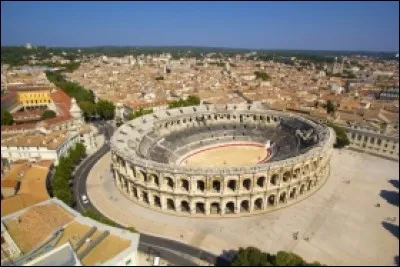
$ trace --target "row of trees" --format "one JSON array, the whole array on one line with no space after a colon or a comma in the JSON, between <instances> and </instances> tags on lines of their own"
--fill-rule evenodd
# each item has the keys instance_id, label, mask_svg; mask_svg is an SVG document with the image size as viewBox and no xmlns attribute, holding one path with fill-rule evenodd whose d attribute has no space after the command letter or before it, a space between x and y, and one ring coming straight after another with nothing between
<instances>
[{"instance_id":1,"label":"row of trees","mask_svg":"<svg viewBox=\"0 0 400 267\"><path fill-rule=\"evenodd\" d=\"M153 113L153 109L146 109L140 108L140 109L134 112L129 114L127 117L128 120L130 120L140 117L144 115Z\"/></svg>"},{"instance_id":2,"label":"row of trees","mask_svg":"<svg viewBox=\"0 0 400 267\"><path fill-rule=\"evenodd\" d=\"M200 103L200 98L197 96L190 96L185 100L181 99L177 100L175 100L169 103L169 109L181 107L192 106L201 104Z\"/></svg>"},{"instance_id":3,"label":"row of trees","mask_svg":"<svg viewBox=\"0 0 400 267\"><path fill-rule=\"evenodd\" d=\"M80 143L77 143L74 148L71 148L68 153L68 156L61 157L59 161L59 165L56 167L54 175L52 181L51 185L53 194L53 196L61 200L68 205L72 207L73 201L73 197L69 185L70 181L72 178L72 172L74 168L82 159L82 158L86 157L86 150L84 145Z\"/></svg>"},{"instance_id":4,"label":"row of trees","mask_svg":"<svg viewBox=\"0 0 400 267\"><path fill-rule=\"evenodd\" d=\"M64 77L62 73L57 71L55 72L48 71L46 74L49 81L55 84L59 88L61 89L71 97L75 98L83 113L85 120L89 120L93 116L97 115L106 120L114 118L115 114L115 105L111 101L105 100L99 100L96 104L94 101L95 97L93 92L84 88L78 84L73 82L67 81Z\"/></svg>"},{"instance_id":5,"label":"row of trees","mask_svg":"<svg viewBox=\"0 0 400 267\"><path fill-rule=\"evenodd\" d=\"M260 251L258 248L252 247L245 248L240 248L238 252L235 257L231 263L231 266L325 266L320 263L316 261L311 263L306 262L303 258L295 254L290 252L280 251L276 254L272 254Z\"/></svg>"},{"instance_id":6,"label":"row of trees","mask_svg":"<svg viewBox=\"0 0 400 267\"><path fill-rule=\"evenodd\" d=\"M1 123L2 127L4 125L12 125L13 123L13 117L11 113L7 110L5 109L1 109Z\"/></svg>"}]
</instances>

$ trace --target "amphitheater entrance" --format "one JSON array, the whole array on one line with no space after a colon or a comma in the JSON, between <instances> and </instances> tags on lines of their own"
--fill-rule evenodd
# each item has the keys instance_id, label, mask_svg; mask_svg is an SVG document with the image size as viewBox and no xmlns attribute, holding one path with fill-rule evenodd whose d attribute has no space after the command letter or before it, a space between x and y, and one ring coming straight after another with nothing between
<instances>
[{"instance_id":1,"label":"amphitheater entrance","mask_svg":"<svg viewBox=\"0 0 400 267\"><path fill-rule=\"evenodd\" d=\"M154 196L154 205L159 208L161 208L161 201L159 196Z\"/></svg>"},{"instance_id":2,"label":"amphitheater entrance","mask_svg":"<svg viewBox=\"0 0 400 267\"><path fill-rule=\"evenodd\" d=\"M210 209L210 213L213 214L219 214L220 212L220 204L218 203L212 203Z\"/></svg>"},{"instance_id":3,"label":"amphitheater entrance","mask_svg":"<svg viewBox=\"0 0 400 267\"><path fill-rule=\"evenodd\" d=\"M187 213L191 212L190 211L190 207L188 202L186 201L182 201L181 204L181 211Z\"/></svg>"},{"instance_id":4,"label":"amphitheater entrance","mask_svg":"<svg viewBox=\"0 0 400 267\"><path fill-rule=\"evenodd\" d=\"M275 196L274 195L270 195L268 198L268 205L273 206L275 205Z\"/></svg>"},{"instance_id":5,"label":"amphitheater entrance","mask_svg":"<svg viewBox=\"0 0 400 267\"><path fill-rule=\"evenodd\" d=\"M198 180L197 183L197 189L201 191L202 192L204 192L205 188L205 184L204 181Z\"/></svg>"},{"instance_id":6,"label":"amphitheater entrance","mask_svg":"<svg viewBox=\"0 0 400 267\"><path fill-rule=\"evenodd\" d=\"M282 192L284 193L281 193L279 198L279 202L283 204L284 203L286 202L286 192Z\"/></svg>"},{"instance_id":7,"label":"amphitheater entrance","mask_svg":"<svg viewBox=\"0 0 400 267\"><path fill-rule=\"evenodd\" d=\"M245 200L241 202L240 211L241 212L246 213L244 212L249 212L250 210L249 205L249 201L247 200Z\"/></svg>"},{"instance_id":8,"label":"amphitheater entrance","mask_svg":"<svg viewBox=\"0 0 400 267\"><path fill-rule=\"evenodd\" d=\"M143 192L143 200L146 204L150 204L149 203L148 193L147 192Z\"/></svg>"},{"instance_id":9,"label":"amphitheater entrance","mask_svg":"<svg viewBox=\"0 0 400 267\"><path fill-rule=\"evenodd\" d=\"M257 210L262 210L263 208L263 202L262 198L258 198L255 202L254 205L254 209Z\"/></svg>"},{"instance_id":10,"label":"amphitheater entrance","mask_svg":"<svg viewBox=\"0 0 400 267\"><path fill-rule=\"evenodd\" d=\"M175 205L173 199L167 199L167 209L170 210L175 210Z\"/></svg>"},{"instance_id":11,"label":"amphitheater entrance","mask_svg":"<svg viewBox=\"0 0 400 267\"><path fill-rule=\"evenodd\" d=\"M300 188L300 194L303 194L305 190L305 186L303 183Z\"/></svg>"},{"instance_id":12,"label":"amphitheater entrance","mask_svg":"<svg viewBox=\"0 0 400 267\"><path fill-rule=\"evenodd\" d=\"M228 214L233 214L235 209L235 206L233 202L228 202L226 205L226 209L225 213Z\"/></svg>"},{"instance_id":13,"label":"amphitheater entrance","mask_svg":"<svg viewBox=\"0 0 400 267\"><path fill-rule=\"evenodd\" d=\"M196 213L199 214L205 214L205 207L204 203L196 203Z\"/></svg>"}]
</instances>

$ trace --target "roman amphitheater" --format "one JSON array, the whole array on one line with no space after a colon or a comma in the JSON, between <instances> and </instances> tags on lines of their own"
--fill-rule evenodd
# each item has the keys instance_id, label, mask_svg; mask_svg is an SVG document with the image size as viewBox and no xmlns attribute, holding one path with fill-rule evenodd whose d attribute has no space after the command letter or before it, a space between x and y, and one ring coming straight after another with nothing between
<instances>
[{"instance_id":1,"label":"roman amphitheater","mask_svg":"<svg viewBox=\"0 0 400 267\"><path fill-rule=\"evenodd\" d=\"M146 115L131 121L118 128L111 141L112 167L116 186L125 195L134 202L152 209L181 216L231 217L257 214L275 210L299 202L320 188L329 176L330 162L335 135L331 129L316 121L296 115L271 110L255 105L235 105L204 105L166 110Z\"/></svg>"}]
</instances>

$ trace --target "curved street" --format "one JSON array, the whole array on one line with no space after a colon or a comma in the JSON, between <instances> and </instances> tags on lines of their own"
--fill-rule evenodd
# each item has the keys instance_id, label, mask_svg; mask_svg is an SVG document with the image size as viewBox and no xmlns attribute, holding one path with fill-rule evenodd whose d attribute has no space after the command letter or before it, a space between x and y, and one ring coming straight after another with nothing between
<instances>
[{"instance_id":1,"label":"curved street","mask_svg":"<svg viewBox=\"0 0 400 267\"><path fill-rule=\"evenodd\" d=\"M146 253L154 253L158 255L173 264L183 266L195 266L200 265L192 261L193 257L214 265L217 261L223 264L226 262L215 255L206 251L184 244L180 242L146 234L140 232L139 250ZM91 203L90 198L87 204L83 203L81 196L83 195L87 195L87 185L86 187L87 178L92 168L100 158L102 158L110 149L109 142L114 130L113 126L106 122L99 127L99 134L104 134L105 138L105 142L101 148L83 161L81 163L76 169L73 174L74 179L72 188L75 203L74 208L81 213L90 208L95 210L100 213L98 209Z\"/></svg>"}]
</instances>

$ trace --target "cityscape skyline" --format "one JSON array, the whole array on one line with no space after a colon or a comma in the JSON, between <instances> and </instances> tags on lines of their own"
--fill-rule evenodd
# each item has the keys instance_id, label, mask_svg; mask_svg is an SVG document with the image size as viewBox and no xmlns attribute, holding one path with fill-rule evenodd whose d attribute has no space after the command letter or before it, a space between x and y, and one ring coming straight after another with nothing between
<instances>
[{"instance_id":1,"label":"cityscape skyline","mask_svg":"<svg viewBox=\"0 0 400 267\"><path fill-rule=\"evenodd\" d=\"M218 2L214 3L136 2L112 3L102 2L94 6L87 2L73 4L62 2L52 3L2 2L2 46L22 45L29 43L53 47L133 46L147 46L160 47L164 46L221 47L242 49L344 51L397 52L399 44L398 11L398 2L390 2L308 3L233 2L229 4ZM265 26L263 31L258 25ZM73 11L74 15L68 18ZM63 9L62 13L56 12Z\"/></svg>"}]
</instances>

